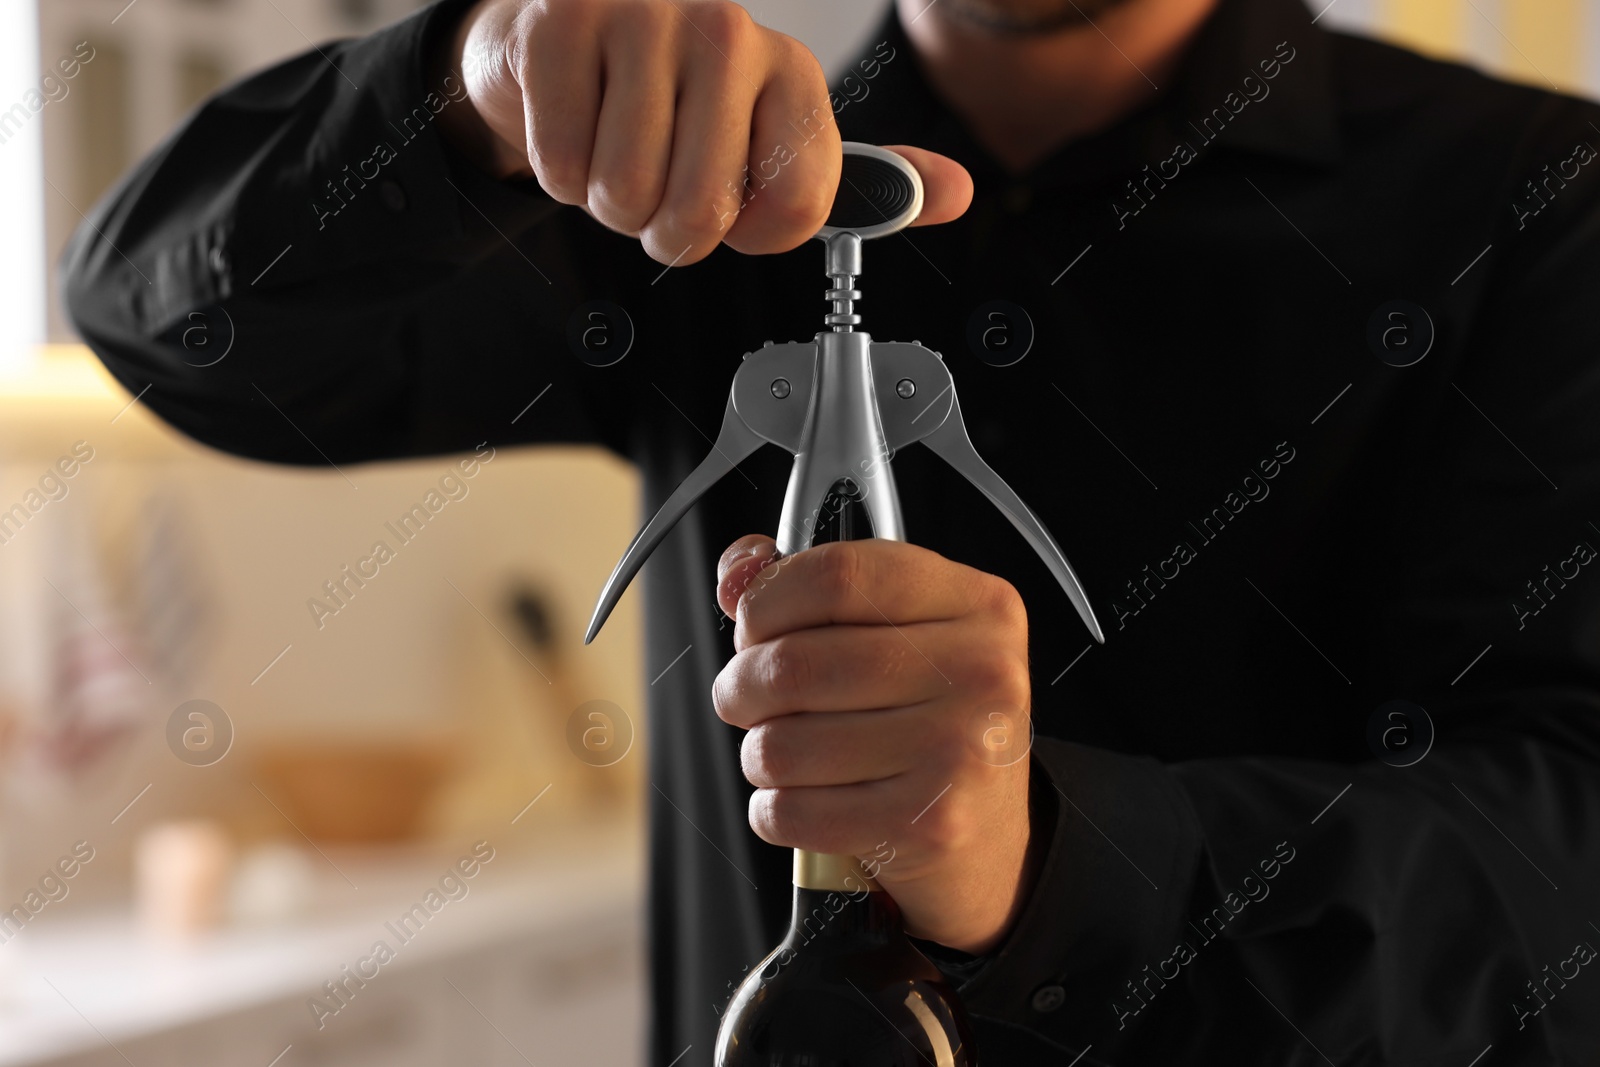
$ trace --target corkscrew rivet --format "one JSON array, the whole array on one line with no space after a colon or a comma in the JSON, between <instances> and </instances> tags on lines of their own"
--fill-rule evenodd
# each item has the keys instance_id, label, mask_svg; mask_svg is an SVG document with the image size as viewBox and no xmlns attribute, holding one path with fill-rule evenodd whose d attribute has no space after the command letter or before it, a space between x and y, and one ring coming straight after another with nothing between
<instances>
[{"instance_id":1,"label":"corkscrew rivet","mask_svg":"<svg viewBox=\"0 0 1600 1067\"><path fill-rule=\"evenodd\" d=\"M908 399L914 396L916 391L916 386L913 380L906 378L899 381L896 386L896 391L899 396L904 399Z\"/></svg>"},{"instance_id":2,"label":"corkscrew rivet","mask_svg":"<svg viewBox=\"0 0 1600 1067\"><path fill-rule=\"evenodd\" d=\"M773 380L771 384L771 392L774 397L781 400L787 398L791 392L791 384L787 379L780 377Z\"/></svg>"}]
</instances>

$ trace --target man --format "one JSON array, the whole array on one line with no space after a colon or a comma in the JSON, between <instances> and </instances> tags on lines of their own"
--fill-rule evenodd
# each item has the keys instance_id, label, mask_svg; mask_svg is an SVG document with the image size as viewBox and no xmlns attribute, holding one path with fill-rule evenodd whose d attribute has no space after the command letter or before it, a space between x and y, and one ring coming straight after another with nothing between
<instances>
[{"instance_id":1,"label":"man","mask_svg":"<svg viewBox=\"0 0 1600 1067\"><path fill-rule=\"evenodd\" d=\"M653 1063L706 1062L728 993L782 932L790 847L865 855L892 843L881 877L930 955L960 983L986 1064L1578 1063L1600 1050L1600 909L1600 575L1600 399L1596 177L1600 108L1324 30L1296 0L902 0L830 96L809 53L716 0L443 3L374 36L311 52L220 93L102 204L68 252L67 291L74 322L120 380L183 431L239 455L311 466L554 440L598 443L640 464L649 514L706 452L742 352L822 328L821 246L809 243L837 185L840 138L902 147L929 187L923 227L866 248L862 328L943 351L978 448L1062 541L1107 628L1094 648L1058 587L994 508L920 449L894 459L911 542L832 545L770 563L788 457L765 449L708 494L645 568L651 689ZM209 367L181 347L185 317L218 304L235 324L235 350ZM1012 730L1038 732L1025 760L973 755L993 706ZM638 332L625 359L593 358L584 329L623 330L621 308Z\"/></svg>"}]
</instances>

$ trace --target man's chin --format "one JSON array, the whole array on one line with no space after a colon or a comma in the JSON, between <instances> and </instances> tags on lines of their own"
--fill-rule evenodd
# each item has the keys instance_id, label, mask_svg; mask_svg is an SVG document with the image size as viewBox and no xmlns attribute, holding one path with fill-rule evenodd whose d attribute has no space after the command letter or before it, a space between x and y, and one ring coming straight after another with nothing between
<instances>
[{"instance_id":1,"label":"man's chin","mask_svg":"<svg viewBox=\"0 0 1600 1067\"><path fill-rule=\"evenodd\" d=\"M1022 35L1046 34L1087 25L1107 11L1125 4L1130 0L936 0L946 19L980 26L993 32Z\"/></svg>"}]
</instances>

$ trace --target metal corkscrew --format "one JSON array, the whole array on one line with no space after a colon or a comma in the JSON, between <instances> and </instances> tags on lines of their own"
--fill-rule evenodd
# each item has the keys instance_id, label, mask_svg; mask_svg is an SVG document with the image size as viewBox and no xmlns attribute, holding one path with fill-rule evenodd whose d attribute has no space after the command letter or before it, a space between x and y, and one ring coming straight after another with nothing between
<instances>
[{"instance_id":1,"label":"metal corkscrew","mask_svg":"<svg viewBox=\"0 0 1600 1067\"><path fill-rule=\"evenodd\" d=\"M789 556L824 540L855 538L906 539L890 461L899 450L920 440L975 486L1009 519L1054 575L1097 643L1105 638L1078 577L1046 527L1009 486L977 453L965 428L951 375L940 355L916 343L878 342L857 328L863 241L901 231L919 216L924 200L920 175L904 157L875 146L846 141L840 186L830 216L816 237L824 242L831 309L823 321L828 328L808 342L772 343L746 355L734 378L718 438L705 458L636 535L605 584L588 627L584 643L592 641L651 552L705 492L763 444L776 444L795 456L775 537L780 555ZM850 527L843 537L830 536L834 522Z\"/></svg>"},{"instance_id":2,"label":"metal corkscrew","mask_svg":"<svg viewBox=\"0 0 1600 1067\"><path fill-rule=\"evenodd\" d=\"M882 148L846 142L840 186L826 225L815 235L824 242L831 309L812 341L767 345L746 355L733 380L718 437L710 452L637 534L605 584L584 639L591 641L651 552L706 491L764 443L776 444L795 456L775 537L780 556L790 556L821 542L865 538L905 541L901 509L890 462L898 450L920 440L964 476L1007 516L1056 577L1097 642L1104 637L1079 580L1046 527L976 452L965 429L951 376L940 355L916 343L876 342L857 328L863 241L900 231L919 216L924 202L920 176L907 160ZM715 1067L771 1067L778 1064L936 1064L940 1067L973 1067L978 1059L970 1023L954 989L905 935L896 905L856 856L794 850L794 928L823 901L854 916L843 928L853 933L819 948L813 945L784 971L784 953L796 953L794 932L741 982L718 1027ZM770 984L767 972L775 959L780 964Z\"/></svg>"}]
</instances>

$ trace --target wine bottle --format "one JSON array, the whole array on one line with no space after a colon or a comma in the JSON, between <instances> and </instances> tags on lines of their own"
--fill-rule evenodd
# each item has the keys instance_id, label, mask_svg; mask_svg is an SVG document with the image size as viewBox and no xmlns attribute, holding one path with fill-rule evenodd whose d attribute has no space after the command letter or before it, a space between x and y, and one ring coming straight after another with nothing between
<instances>
[{"instance_id":1,"label":"wine bottle","mask_svg":"<svg viewBox=\"0 0 1600 1067\"><path fill-rule=\"evenodd\" d=\"M943 973L912 944L904 931L899 908L875 880L877 860L870 874L854 856L795 851L791 925L782 943L745 977L724 1013L716 1048L715 1067L974 1067L977 1052L965 1012ZM811 544L873 536L871 520L862 505L863 487L846 477L829 488L815 518Z\"/></svg>"},{"instance_id":2,"label":"wine bottle","mask_svg":"<svg viewBox=\"0 0 1600 1067\"><path fill-rule=\"evenodd\" d=\"M970 1025L954 991L937 967L915 948L904 931L898 907L853 857L795 851L793 908L790 927L782 943L745 977L724 1014L715 1049L715 1067L972 1067L977 1063Z\"/></svg>"}]
</instances>

